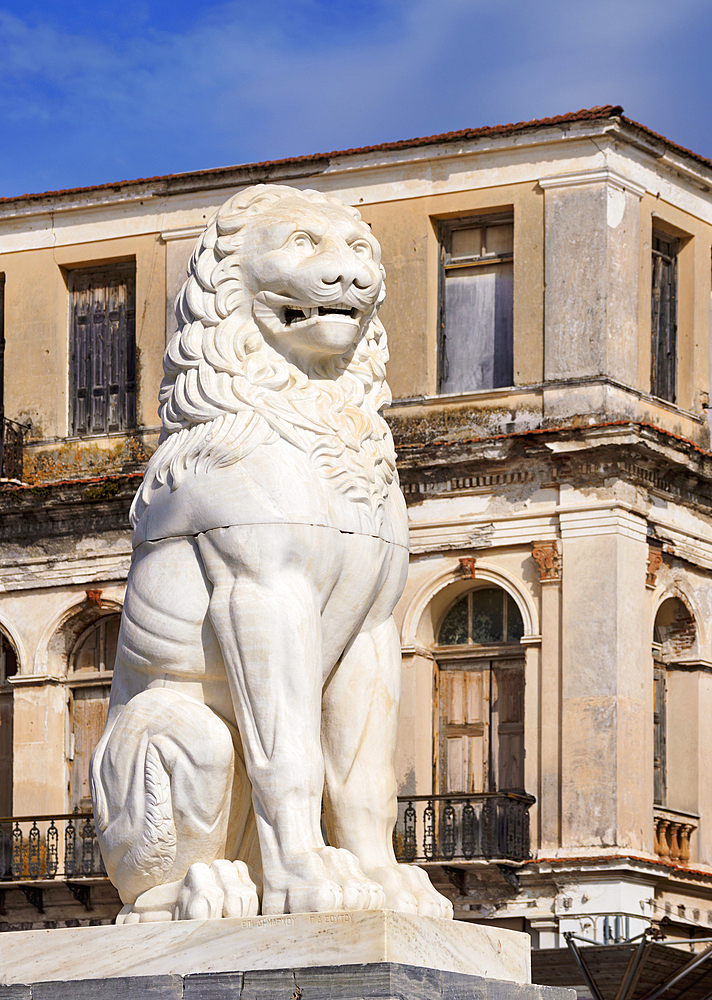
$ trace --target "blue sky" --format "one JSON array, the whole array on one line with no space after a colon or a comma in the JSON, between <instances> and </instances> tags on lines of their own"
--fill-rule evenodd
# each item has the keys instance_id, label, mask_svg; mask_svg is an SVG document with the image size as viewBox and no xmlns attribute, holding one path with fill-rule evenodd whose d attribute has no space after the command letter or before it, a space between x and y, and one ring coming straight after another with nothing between
<instances>
[{"instance_id":1,"label":"blue sky","mask_svg":"<svg viewBox=\"0 0 712 1000\"><path fill-rule=\"evenodd\" d=\"M170 0L122 0L118 3L35 0L0 2L0 197L340 149L465 128L539 118L606 103L623 104L626 115L707 157L712 157L712 59L712 2L708 0L331 0Z\"/></svg>"}]
</instances>

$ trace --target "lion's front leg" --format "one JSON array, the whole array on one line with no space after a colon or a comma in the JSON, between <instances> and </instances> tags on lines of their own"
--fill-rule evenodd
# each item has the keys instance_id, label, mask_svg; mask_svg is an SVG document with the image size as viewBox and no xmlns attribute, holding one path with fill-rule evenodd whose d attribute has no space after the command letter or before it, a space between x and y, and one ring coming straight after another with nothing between
<instances>
[{"instance_id":1,"label":"lion's front leg","mask_svg":"<svg viewBox=\"0 0 712 1000\"><path fill-rule=\"evenodd\" d=\"M322 679L320 591L312 573L313 552L318 552L326 529L291 525L252 525L216 529L198 537L200 549L213 590L208 613L222 648L251 784L262 858L263 880L262 913L272 913L374 908L384 905L381 887L364 876L351 852L325 846L319 825L325 771L320 738Z\"/></svg>"},{"instance_id":2,"label":"lion's front leg","mask_svg":"<svg viewBox=\"0 0 712 1000\"><path fill-rule=\"evenodd\" d=\"M392 841L397 809L396 783L393 765L395 752L400 688L401 652L397 629L393 617L360 633L350 645L324 692L323 709L323 742L326 764L326 810L330 840L358 856L362 870L385 889L386 908L430 916L453 917L451 902L433 888L426 873L415 865L397 864Z\"/></svg>"}]
</instances>

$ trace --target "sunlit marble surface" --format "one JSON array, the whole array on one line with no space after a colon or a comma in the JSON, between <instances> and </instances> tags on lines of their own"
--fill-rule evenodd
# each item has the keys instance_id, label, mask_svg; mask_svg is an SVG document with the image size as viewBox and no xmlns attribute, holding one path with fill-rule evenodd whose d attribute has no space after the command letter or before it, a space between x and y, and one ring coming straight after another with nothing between
<instances>
[{"instance_id":1,"label":"sunlit marble surface","mask_svg":"<svg viewBox=\"0 0 712 1000\"><path fill-rule=\"evenodd\" d=\"M31 931L0 935L0 985L60 980L70 981L131 976L171 975L391 962L519 983L530 983L530 939L526 934L456 921L381 910L344 912L294 914L266 917L234 918Z\"/></svg>"},{"instance_id":2,"label":"sunlit marble surface","mask_svg":"<svg viewBox=\"0 0 712 1000\"><path fill-rule=\"evenodd\" d=\"M396 864L391 835L397 807L394 769L402 650L392 612L402 592L408 568L408 523L396 472L394 443L382 412L391 398L385 381L386 333L376 314L385 294L379 244L356 210L323 193L259 184L238 192L223 205L198 242L176 308L178 328L166 351L159 405L163 433L132 507L134 554L126 591L106 728L92 759L91 780L95 822L106 869L124 904L118 924L292 913L388 909L434 917L452 917L452 906L418 867ZM320 828L323 801L329 847Z\"/></svg>"}]
</instances>

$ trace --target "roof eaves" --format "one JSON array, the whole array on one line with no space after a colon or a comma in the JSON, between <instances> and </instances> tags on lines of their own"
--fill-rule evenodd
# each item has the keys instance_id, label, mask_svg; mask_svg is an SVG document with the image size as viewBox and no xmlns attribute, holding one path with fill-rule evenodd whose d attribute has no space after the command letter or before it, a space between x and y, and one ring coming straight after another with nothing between
<instances>
[{"instance_id":1,"label":"roof eaves","mask_svg":"<svg viewBox=\"0 0 712 1000\"><path fill-rule=\"evenodd\" d=\"M672 150L681 155L692 159L707 168L712 170L712 160L694 152L678 144L655 132L646 126L626 117L620 114L620 121L626 125L631 127L643 135L654 144Z\"/></svg>"},{"instance_id":2,"label":"roof eaves","mask_svg":"<svg viewBox=\"0 0 712 1000\"><path fill-rule=\"evenodd\" d=\"M388 152L460 141L469 141L485 137L504 135L559 125L569 125L581 122L590 122L622 115L622 107L614 105L605 105L552 117L494 126L485 126L422 137L413 138L373 145L275 160L213 168L145 178L139 178L82 187L4 197L0 197L0 204L21 203L114 190L118 193L127 187L168 185L215 176L243 173L261 175L291 166L327 164L333 159L382 152Z\"/></svg>"},{"instance_id":3,"label":"roof eaves","mask_svg":"<svg viewBox=\"0 0 712 1000\"><path fill-rule=\"evenodd\" d=\"M485 126L347 149L286 158L125 180L96 185L6 197L0 197L0 205L25 204L113 191L118 195L125 194L127 189L147 188L145 198L170 193L175 187L183 193L215 186L210 180L221 178L228 184L231 177L237 183L253 183L266 180L275 173L283 174L293 168L295 177L313 174L316 168L326 169L334 159L398 151L530 132L539 129L560 126L567 128L574 125L617 119L625 129L636 133L645 139L644 148L651 150L658 147L663 155L666 149L693 161L712 171L712 161L672 141L624 115L621 105L604 105L551 117L492 126ZM131 194L132 200L141 195Z\"/></svg>"}]
</instances>

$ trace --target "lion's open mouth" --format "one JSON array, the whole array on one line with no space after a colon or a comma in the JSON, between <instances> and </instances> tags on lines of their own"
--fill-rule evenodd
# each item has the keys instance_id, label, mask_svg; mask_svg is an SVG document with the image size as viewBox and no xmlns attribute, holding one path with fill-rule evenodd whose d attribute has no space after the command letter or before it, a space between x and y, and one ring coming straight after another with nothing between
<instances>
[{"instance_id":1,"label":"lion's open mouth","mask_svg":"<svg viewBox=\"0 0 712 1000\"><path fill-rule=\"evenodd\" d=\"M358 319L360 314L357 309L338 305L333 306L306 307L300 308L289 307L285 308L284 319L285 326L290 326L294 323L313 318L315 316L342 316L353 319Z\"/></svg>"}]
</instances>

